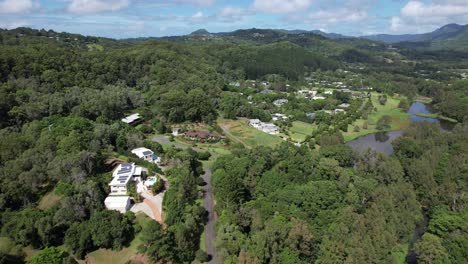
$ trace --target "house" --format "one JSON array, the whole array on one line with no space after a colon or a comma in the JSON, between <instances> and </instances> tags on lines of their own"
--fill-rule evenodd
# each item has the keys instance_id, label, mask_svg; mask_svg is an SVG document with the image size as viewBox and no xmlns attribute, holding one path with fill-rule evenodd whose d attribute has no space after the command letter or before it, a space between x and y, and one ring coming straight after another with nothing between
<instances>
[{"instance_id":1,"label":"house","mask_svg":"<svg viewBox=\"0 0 468 264\"><path fill-rule=\"evenodd\" d=\"M333 94L333 90L328 90L323 92L325 93L323 94L328 95L332 95Z\"/></svg>"},{"instance_id":2,"label":"house","mask_svg":"<svg viewBox=\"0 0 468 264\"><path fill-rule=\"evenodd\" d=\"M325 97L321 96L314 96L310 98L313 100L322 100L327 99Z\"/></svg>"},{"instance_id":3,"label":"house","mask_svg":"<svg viewBox=\"0 0 468 264\"><path fill-rule=\"evenodd\" d=\"M272 114L272 119L273 121L284 120L288 119L288 116L284 114L276 113L274 114Z\"/></svg>"},{"instance_id":4,"label":"house","mask_svg":"<svg viewBox=\"0 0 468 264\"><path fill-rule=\"evenodd\" d=\"M351 105L347 103L343 103L339 105L338 106L338 107L343 108L347 108Z\"/></svg>"},{"instance_id":5,"label":"house","mask_svg":"<svg viewBox=\"0 0 468 264\"><path fill-rule=\"evenodd\" d=\"M273 93L273 91L269 89L265 89L261 91L260 90L260 94L269 94Z\"/></svg>"},{"instance_id":6,"label":"house","mask_svg":"<svg viewBox=\"0 0 468 264\"><path fill-rule=\"evenodd\" d=\"M104 200L105 205L108 210L116 210L122 213L126 213L130 208L131 206L130 197L128 196L109 196Z\"/></svg>"},{"instance_id":7,"label":"house","mask_svg":"<svg viewBox=\"0 0 468 264\"><path fill-rule=\"evenodd\" d=\"M179 134L180 128L174 127L172 129L172 135L175 137L179 136Z\"/></svg>"},{"instance_id":8,"label":"house","mask_svg":"<svg viewBox=\"0 0 468 264\"><path fill-rule=\"evenodd\" d=\"M131 152L137 156L141 159L154 163L159 164L161 163L161 158L154 154L154 153L152 150L142 147L134 149Z\"/></svg>"},{"instance_id":9,"label":"house","mask_svg":"<svg viewBox=\"0 0 468 264\"><path fill-rule=\"evenodd\" d=\"M346 113L346 111L342 109L335 109L333 113L336 114L342 113Z\"/></svg>"},{"instance_id":10,"label":"house","mask_svg":"<svg viewBox=\"0 0 468 264\"><path fill-rule=\"evenodd\" d=\"M141 117L139 113L134 113L136 114L133 114L122 119L121 120L121 121L130 125L132 125L138 123L141 119Z\"/></svg>"},{"instance_id":11,"label":"house","mask_svg":"<svg viewBox=\"0 0 468 264\"><path fill-rule=\"evenodd\" d=\"M305 115L310 118L315 118L316 114L317 113L311 112L307 113Z\"/></svg>"},{"instance_id":12,"label":"house","mask_svg":"<svg viewBox=\"0 0 468 264\"><path fill-rule=\"evenodd\" d=\"M240 87L240 82L230 82L229 85L231 86Z\"/></svg>"},{"instance_id":13,"label":"house","mask_svg":"<svg viewBox=\"0 0 468 264\"><path fill-rule=\"evenodd\" d=\"M270 134L278 134L279 132L279 127L272 123L264 122L263 122L260 127L259 129L264 132Z\"/></svg>"},{"instance_id":14,"label":"house","mask_svg":"<svg viewBox=\"0 0 468 264\"><path fill-rule=\"evenodd\" d=\"M281 106L289 102L288 101L287 99L278 99L274 101L273 104L277 106Z\"/></svg>"},{"instance_id":15,"label":"house","mask_svg":"<svg viewBox=\"0 0 468 264\"><path fill-rule=\"evenodd\" d=\"M314 96L319 92L312 90L300 90L297 92L301 95L309 96L308 95Z\"/></svg>"},{"instance_id":16,"label":"house","mask_svg":"<svg viewBox=\"0 0 468 264\"><path fill-rule=\"evenodd\" d=\"M119 164L113 173L113 177L112 181L108 184L110 187L110 195L126 195L128 186L130 181L134 180L134 177L141 177L142 167L137 166L133 163L122 163L124 164Z\"/></svg>"},{"instance_id":17,"label":"house","mask_svg":"<svg viewBox=\"0 0 468 264\"><path fill-rule=\"evenodd\" d=\"M353 99L359 99L364 98L367 96L363 93L352 93L351 96Z\"/></svg>"},{"instance_id":18,"label":"house","mask_svg":"<svg viewBox=\"0 0 468 264\"><path fill-rule=\"evenodd\" d=\"M250 119L249 121L249 125L253 127L258 129L261 125L262 122L258 119Z\"/></svg>"}]
</instances>

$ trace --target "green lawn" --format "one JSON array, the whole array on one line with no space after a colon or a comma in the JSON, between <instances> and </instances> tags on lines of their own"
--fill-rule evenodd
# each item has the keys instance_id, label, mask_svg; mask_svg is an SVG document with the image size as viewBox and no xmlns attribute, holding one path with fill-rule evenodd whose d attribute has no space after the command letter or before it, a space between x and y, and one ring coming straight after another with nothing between
<instances>
[{"instance_id":1,"label":"green lawn","mask_svg":"<svg viewBox=\"0 0 468 264\"><path fill-rule=\"evenodd\" d=\"M350 141L358 137L368 134L372 133L379 132L376 128L377 121L384 115L389 115L392 120L390 128L384 131L392 131L397 130L404 129L408 127L410 123L409 114L398 108L398 104L403 97L396 95L392 97L388 96L386 105L382 105L378 102L378 98L379 94L373 91L372 96L372 101L374 106L378 110L373 112L368 116L368 120L359 119L355 121L352 125L348 125L348 132L343 133L344 138L346 142ZM368 129L363 129L363 124L367 121L368 125ZM360 132L354 132L354 127L357 126L360 128Z\"/></svg>"},{"instance_id":2,"label":"green lawn","mask_svg":"<svg viewBox=\"0 0 468 264\"><path fill-rule=\"evenodd\" d=\"M225 130L226 134L231 140L232 143L239 142L243 144L248 147L252 147L257 145L268 146L272 147L278 145L282 140L277 136L268 134L254 128L248 125L246 119L234 120L225 120L219 119L219 125Z\"/></svg>"},{"instance_id":3,"label":"green lawn","mask_svg":"<svg viewBox=\"0 0 468 264\"><path fill-rule=\"evenodd\" d=\"M59 202L62 197L62 196L57 195L53 192L56 190L52 190L52 191L46 194L41 200L38 205L38 208L41 209L48 209L59 203Z\"/></svg>"},{"instance_id":4,"label":"green lawn","mask_svg":"<svg viewBox=\"0 0 468 264\"><path fill-rule=\"evenodd\" d=\"M289 130L291 138L291 139L297 142L301 142L304 141L307 135L311 135L314 130L316 129L316 125L300 121L295 121L292 123L293 125Z\"/></svg>"}]
</instances>

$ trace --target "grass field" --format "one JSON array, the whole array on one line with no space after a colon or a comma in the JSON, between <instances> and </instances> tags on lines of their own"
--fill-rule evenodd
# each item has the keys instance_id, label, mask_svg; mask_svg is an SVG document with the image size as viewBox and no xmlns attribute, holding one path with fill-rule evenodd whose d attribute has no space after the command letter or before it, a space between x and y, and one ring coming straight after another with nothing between
<instances>
[{"instance_id":1,"label":"grass field","mask_svg":"<svg viewBox=\"0 0 468 264\"><path fill-rule=\"evenodd\" d=\"M58 195L54 194L54 190L45 195L41 200L38 205L38 209L44 209L42 210L50 208L59 203L59 202L62 197Z\"/></svg>"},{"instance_id":2,"label":"grass field","mask_svg":"<svg viewBox=\"0 0 468 264\"><path fill-rule=\"evenodd\" d=\"M348 126L348 132L343 133L344 138L346 142L350 141L358 137L368 134L372 133L379 132L376 128L377 121L384 115L390 115L392 122L391 127L385 131L391 131L403 129L409 127L410 121L409 114L398 108L399 101L404 98L397 95L393 96L392 97L388 96L386 105L382 105L378 102L378 98L379 94L373 91L371 99L374 106L377 110L368 115L368 120L358 119L352 124ZM367 120L368 128L363 130L363 125ZM359 126L360 130L359 132L355 132L354 129L355 126Z\"/></svg>"},{"instance_id":3,"label":"grass field","mask_svg":"<svg viewBox=\"0 0 468 264\"><path fill-rule=\"evenodd\" d=\"M307 135L311 135L314 130L316 129L316 125L307 123L300 121L295 121L292 123L293 125L289 130L291 138L293 141L300 142L304 141Z\"/></svg>"},{"instance_id":4,"label":"grass field","mask_svg":"<svg viewBox=\"0 0 468 264\"><path fill-rule=\"evenodd\" d=\"M268 146L272 147L278 145L282 140L277 136L268 134L258 130L248 125L246 119L232 120L227 120L221 119L217 122L223 129L228 137L230 138L232 143L238 142L243 144L248 147L252 147L257 145Z\"/></svg>"},{"instance_id":5,"label":"grass field","mask_svg":"<svg viewBox=\"0 0 468 264\"><path fill-rule=\"evenodd\" d=\"M129 262L127 261L134 260L137 256L138 246L142 243L141 238L143 233L141 231L133 240L128 247L124 248L120 251L116 251L105 249L100 249L92 252L87 255L86 258L87 259L86 263L94 263L96 264L103 263L124 264ZM139 212L136 217L138 224L143 227L153 220L144 214Z\"/></svg>"}]
</instances>

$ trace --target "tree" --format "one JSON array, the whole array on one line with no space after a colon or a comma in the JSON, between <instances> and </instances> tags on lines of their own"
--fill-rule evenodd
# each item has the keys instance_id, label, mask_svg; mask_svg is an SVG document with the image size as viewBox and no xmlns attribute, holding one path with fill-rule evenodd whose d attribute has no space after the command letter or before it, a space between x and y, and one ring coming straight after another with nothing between
<instances>
[{"instance_id":1,"label":"tree","mask_svg":"<svg viewBox=\"0 0 468 264\"><path fill-rule=\"evenodd\" d=\"M391 121L392 121L390 116L388 115L384 115L377 121L376 128L379 130L383 130L391 128Z\"/></svg>"},{"instance_id":2,"label":"tree","mask_svg":"<svg viewBox=\"0 0 468 264\"><path fill-rule=\"evenodd\" d=\"M76 261L72 260L74 259L69 257L67 253L55 247L49 247L42 250L35 256L28 261L28 264L55 264L72 263L76 263Z\"/></svg>"},{"instance_id":3,"label":"tree","mask_svg":"<svg viewBox=\"0 0 468 264\"><path fill-rule=\"evenodd\" d=\"M415 245L415 251L417 255L418 262L425 264L440 263L446 263L448 255L447 250L442 246L441 239L435 235L429 233L425 233L422 237Z\"/></svg>"}]
</instances>

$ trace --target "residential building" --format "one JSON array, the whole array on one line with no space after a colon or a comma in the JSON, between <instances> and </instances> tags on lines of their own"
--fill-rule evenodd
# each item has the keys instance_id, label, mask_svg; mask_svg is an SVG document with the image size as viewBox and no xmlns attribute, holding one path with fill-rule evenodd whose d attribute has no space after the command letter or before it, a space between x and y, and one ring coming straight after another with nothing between
<instances>
[{"instance_id":1,"label":"residential building","mask_svg":"<svg viewBox=\"0 0 468 264\"><path fill-rule=\"evenodd\" d=\"M338 106L338 107L343 108L347 108L351 105L347 103L343 103L339 105Z\"/></svg>"},{"instance_id":2,"label":"residential building","mask_svg":"<svg viewBox=\"0 0 468 264\"><path fill-rule=\"evenodd\" d=\"M284 120L288 119L288 116L284 114L276 113L274 114L272 114L272 119L273 121Z\"/></svg>"},{"instance_id":3,"label":"residential building","mask_svg":"<svg viewBox=\"0 0 468 264\"><path fill-rule=\"evenodd\" d=\"M314 96L310 99L315 100L322 100L327 99L325 97L321 96Z\"/></svg>"},{"instance_id":4,"label":"residential building","mask_svg":"<svg viewBox=\"0 0 468 264\"><path fill-rule=\"evenodd\" d=\"M325 93L323 94L328 95L332 95L333 94L333 90L328 90L323 92Z\"/></svg>"},{"instance_id":5,"label":"residential building","mask_svg":"<svg viewBox=\"0 0 468 264\"><path fill-rule=\"evenodd\" d=\"M342 109L335 109L333 113L336 114L342 113L346 113L346 111Z\"/></svg>"},{"instance_id":6,"label":"residential building","mask_svg":"<svg viewBox=\"0 0 468 264\"><path fill-rule=\"evenodd\" d=\"M273 104L277 106L281 106L289 102L288 101L287 99L278 99L274 101Z\"/></svg>"},{"instance_id":7,"label":"residential building","mask_svg":"<svg viewBox=\"0 0 468 264\"><path fill-rule=\"evenodd\" d=\"M260 94L269 94L273 93L273 91L269 89L265 89L261 91L260 90Z\"/></svg>"},{"instance_id":8,"label":"residential building","mask_svg":"<svg viewBox=\"0 0 468 264\"><path fill-rule=\"evenodd\" d=\"M311 112L307 113L306 112L306 116L310 118L315 118L316 114L317 113Z\"/></svg>"},{"instance_id":9,"label":"residential building","mask_svg":"<svg viewBox=\"0 0 468 264\"><path fill-rule=\"evenodd\" d=\"M133 114L122 119L121 120L121 121L130 125L132 125L138 123L141 119L141 117L139 113L134 113L136 114Z\"/></svg>"},{"instance_id":10,"label":"residential building","mask_svg":"<svg viewBox=\"0 0 468 264\"><path fill-rule=\"evenodd\" d=\"M131 206L130 197L128 196L108 196L105 200L104 202L107 209L112 210L116 210L122 213L126 213L130 208Z\"/></svg>"},{"instance_id":11,"label":"residential building","mask_svg":"<svg viewBox=\"0 0 468 264\"><path fill-rule=\"evenodd\" d=\"M257 129L269 134L278 134L279 132L279 127L272 123L266 122L262 122L258 119L250 119L249 121L249 125Z\"/></svg>"},{"instance_id":12,"label":"residential building","mask_svg":"<svg viewBox=\"0 0 468 264\"><path fill-rule=\"evenodd\" d=\"M110 195L127 195L127 189L130 181L134 180L134 177L141 177L142 167L137 166L133 163L122 163L124 164L119 164L116 168L113 173L113 177L112 181L108 184L110 187Z\"/></svg>"},{"instance_id":13,"label":"residential building","mask_svg":"<svg viewBox=\"0 0 468 264\"><path fill-rule=\"evenodd\" d=\"M249 121L249 125L255 128L259 128L260 127L262 122L258 119L250 119Z\"/></svg>"},{"instance_id":14,"label":"residential building","mask_svg":"<svg viewBox=\"0 0 468 264\"><path fill-rule=\"evenodd\" d=\"M152 150L142 147L134 149L131 152L137 156L141 159L154 163L159 164L161 163L161 158L156 155Z\"/></svg>"}]
</instances>

